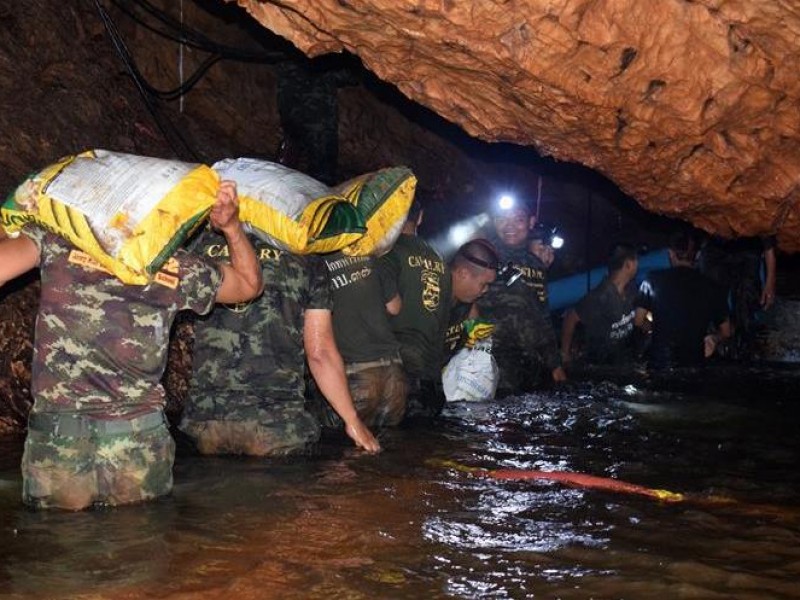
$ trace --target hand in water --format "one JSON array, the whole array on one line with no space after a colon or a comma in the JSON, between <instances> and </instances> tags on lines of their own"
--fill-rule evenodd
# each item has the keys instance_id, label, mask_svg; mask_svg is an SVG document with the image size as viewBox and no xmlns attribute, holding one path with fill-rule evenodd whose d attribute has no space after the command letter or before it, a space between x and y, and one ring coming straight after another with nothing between
<instances>
[{"instance_id":1,"label":"hand in water","mask_svg":"<svg viewBox=\"0 0 800 600\"><path fill-rule=\"evenodd\" d=\"M356 423L347 425L345 430L347 434L353 441L357 447L361 448L367 452L373 454L381 452L381 445L368 428L359 419Z\"/></svg>"},{"instance_id":2,"label":"hand in water","mask_svg":"<svg viewBox=\"0 0 800 600\"><path fill-rule=\"evenodd\" d=\"M707 358L711 357L714 353L718 344L718 336L713 334L705 335L704 342L704 357Z\"/></svg>"},{"instance_id":3,"label":"hand in water","mask_svg":"<svg viewBox=\"0 0 800 600\"><path fill-rule=\"evenodd\" d=\"M774 303L775 299L775 295L774 286L766 286L762 292L760 300L760 304L764 310L768 310Z\"/></svg>"}]
</instances>

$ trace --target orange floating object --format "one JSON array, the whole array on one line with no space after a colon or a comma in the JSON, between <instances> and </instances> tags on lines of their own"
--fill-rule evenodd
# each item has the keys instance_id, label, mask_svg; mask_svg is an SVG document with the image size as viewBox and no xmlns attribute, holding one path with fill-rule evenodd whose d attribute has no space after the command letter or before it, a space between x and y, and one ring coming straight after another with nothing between
<instances>
[{"instance_id":1,"label":"orange floating object","mask_svg":"<svg viewBox=\"0 0 800 600\"><path fill-rule=\"evenodd\" d=\"M571 486L642 495L667 502L681 502L687 499L685 495L666 490L649 488L620 480L579 473L563 471L524 470L516 469L496 469L492 470L466 466L456 462L443 460L445 461L435 461L440 465L478 476L501 480L534 480L557 481Z\"/></svg>"},{"instance_id":2,"label":"orange floating object","mask_svg":"<svg viewBox=\"0 0 800 600\"><path fill-rule=\"evenodd\" d=\"M642 495L668 502L682 502L685 498L683 494L671 492L667 490L649 488L635 484L615 479L596 476L580 473L559 471L521 470L501 469L497 470L483 470L475 473L499 480L537 480L556 481L578 487Z\"/></svg>"}]
</instances>

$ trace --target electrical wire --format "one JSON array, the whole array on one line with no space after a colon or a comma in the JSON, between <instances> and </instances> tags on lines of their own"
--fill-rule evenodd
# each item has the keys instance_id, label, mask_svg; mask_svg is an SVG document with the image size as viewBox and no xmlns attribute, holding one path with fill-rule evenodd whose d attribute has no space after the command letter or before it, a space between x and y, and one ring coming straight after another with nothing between
<instances>
[{"instance_id":1,"label":"electrical wire","mask_svg":"<svg viewBox=\"0 0 800 600\"><path fill-rule=\"evenodd\" d=\"M135 64L113 21L103 6L100 0L94 0L95 6L115 48L144 101L145 105L162 134L177 156L181 157L187 154L195 161L200 161L199 157L187 141L168 119L163 119L160 115L151 92L152 87L147 84ZM177 145L182 146L182 150Z\"/></svg>"},{"instance_id":2,"label":"electrical wire","mask_svg":"<svg viewBox=\"0 0 800 600\"><path fill-rule=\"evenodd\" d=\"M130 19L145 29L173 42L211 54L197 68L188 79L182 80L180 86L167 90L161 90L150 84L142 74L110 15L100 0L95 0L95 6L118 54L141 95L148 110L165 138L178 156L183 154L176 146L176 140L194 160L198 160L198 156L178 130L168 119L160 115L156 104L158 100L172 101L181 98L191 91L213 65L222 60L229 60L275 64L287 59L286 53L278 51L270 52L255 52L217 43L202 33L169 15L146 0L111 0L112 4ZM140 15L143 12L160 25L153 24Z\"/></svg>"},{"instance_id":3,"label":"electrical wire","mask_svg":"<svg viewBox=\"0 0 800 600\"><path fill-rule=\"evenodd\" d=\"M266 52L255 52L222 44L215 42L202 33L181 22L155 6L146 0L111 0L112 3L130 18L147 29L160 36L196 49L219 55L225 59L249 62L275 63L286 59L286 54L280 51ZM136 6L167 28L167 31L150 24L137 14L130 6Z\"/></svg>"}]
</instances>

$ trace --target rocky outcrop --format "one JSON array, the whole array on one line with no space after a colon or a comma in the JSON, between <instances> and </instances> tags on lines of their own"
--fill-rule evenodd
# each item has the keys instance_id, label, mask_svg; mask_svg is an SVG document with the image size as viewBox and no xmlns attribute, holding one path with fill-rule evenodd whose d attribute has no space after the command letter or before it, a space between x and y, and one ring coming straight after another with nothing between
<instances>
[{"instance_id":1,"label":"rocky outcrop","mask_svg":"<svg viewBox=\"0 0 800 600\"><path fill-rule=\"evenodd\" d=\"M373 0L365 3L342 0L235 0L267 28L287 38L310 56L346 50L360 57L369 69L410 97L484 140L522 143L561 160L576 161L603 172L649 210L686 219L704 229L727 236L776 233L782 249L800 251L800 217L796 208L800 173L799 46L800 15L792 4L744 0L662 0L654 3L637 0Z\"/></svg>"}]
</instances>

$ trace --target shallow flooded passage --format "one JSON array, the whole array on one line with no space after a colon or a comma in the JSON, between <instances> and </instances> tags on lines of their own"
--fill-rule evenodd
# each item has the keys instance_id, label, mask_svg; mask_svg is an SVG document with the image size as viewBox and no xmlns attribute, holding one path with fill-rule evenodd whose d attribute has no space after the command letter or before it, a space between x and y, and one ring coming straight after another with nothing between
<instances>
[{"instance_id":1,"label":"shallow flooded passage","mask_svg":"<svg viewBox=\"0 0 800 600\"><path fill-rule=\"evenodd\" d=\"M800 598L800 434L800 373L787 369L750 371L728 368L705 373L652 377L618 374L594 383L571 384L566 390L477 405L451 407L440 426L383 433L384 454L370 458L334 441L323 445L321 457L279 464L250 460L178 457L173 497L149 505L75 514L28 512L19 504L18 442L0 448L0 597L17 598L500 598ZM577 472L685 494L681 502L665 502L635 491L617 491L544 480L518 479L521 470Z\"/></svg>"}]
</instances>

